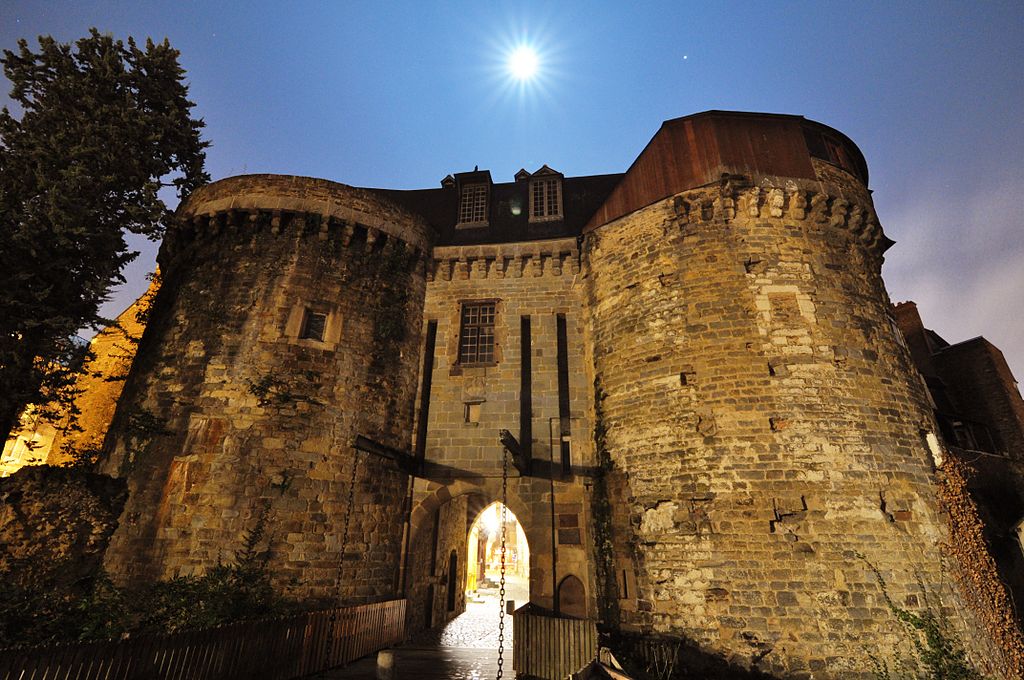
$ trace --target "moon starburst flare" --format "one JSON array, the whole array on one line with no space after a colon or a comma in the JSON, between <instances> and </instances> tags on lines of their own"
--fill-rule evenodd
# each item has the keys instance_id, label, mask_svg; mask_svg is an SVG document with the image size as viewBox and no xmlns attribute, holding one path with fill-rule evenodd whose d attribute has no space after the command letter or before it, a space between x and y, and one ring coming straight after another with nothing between
<instances>
[{"instance_id":1,"label":"moon starburst flare","mask_svg":"<svg viewBox=\"0 0 1024 680\"><path fill-rule=\"evenodd\" d=\"M535 50L528 46L520 46L513 50L508 59L508 68L511 75L518 80L523 81L529 80L535 76L537 72L539 64L538 56Z\"/></svg>"}]
</instances>

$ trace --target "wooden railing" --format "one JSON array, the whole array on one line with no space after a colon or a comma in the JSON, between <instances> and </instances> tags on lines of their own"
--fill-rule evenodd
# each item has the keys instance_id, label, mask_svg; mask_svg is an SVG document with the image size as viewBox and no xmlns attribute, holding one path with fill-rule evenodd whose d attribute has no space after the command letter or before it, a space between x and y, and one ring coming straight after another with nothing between
<instances>
[{"instance_id":1,"label":"wooden railing","mask_svg":"<svg viewBox=\"0 0 1024 680\"><path fill-rule=\"evenodd\" d=\"M404 637L406 599L312 612L292 616L238 623L210 629L164 636L143 636L117 641L0 650L0 680L227 680L242 679L288 680L341 665L402 641Z\"/></svg>"},{"instance_id":2,"label":"wooden railing","mask_svg":"<svg viewBox=\"0 0 1024 680\"><path fill-rule=\"evenodd\" d=\"M591 620L560 616L526 605L513 613L513 667L518 674L549 680L561 680L577 672L596 658L598 650L596 624Z\"/></svg>"}]
</instances>

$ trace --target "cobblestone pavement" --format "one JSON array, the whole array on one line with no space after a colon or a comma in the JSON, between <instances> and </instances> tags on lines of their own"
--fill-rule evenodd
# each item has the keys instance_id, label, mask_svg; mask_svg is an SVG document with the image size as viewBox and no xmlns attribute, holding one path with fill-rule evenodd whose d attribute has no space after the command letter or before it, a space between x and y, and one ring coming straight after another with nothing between
<instances>
[{"instance_id":1,"label":"cobblestone pavement","mask_svg":"<svg viewBox=\"0 0 1024 680\"><path fill-rule=\"evenodd\" d=\"M414 647L450 647L497 650L498 641L498 623L499 607L496 599L488 599L481 603L467 603L466 611L444 626L420 633L410 640L407 646ZM511 650L512 630L512 616L505 615L504 645L507 650Z\"/></svg>"},{"instance_id":2,"label":"cobblestone pavement","mask_svg":"<svg viewBox=\"0 0 1024 680\"><path fill-rule=\"evenodd\" d=\"M393 679L398 680L485 680L495 678L497 673L497 654L469 648L414 648L403 647L390 650L393 656ZM307 680L377 680L377 655L371 655L346 667L325 672ZM505 660L504 677L512 679L515 675L511 668L511 654Z\"/></svg>"},{"instance_id":3,"label":"cobblestone pavement","mask_svg":"<svg viewBox=\"0 0 1024 680\"><path fill-rule=\"evenodd\" d=\"M497 594L482 590L479 602L468 601L466 611L445 625L416 635L405 645L389 650L394 660L394 678L405 678L419 680L482 680L495 677L497 672L498 619L499 609ZM371 655L344 668L336 669L315 676L310 680L376 680L377 655ZM504 634L504 669L506 677L514 677L512 667L512 617L506 614ZM506 594L507 598L516 600L516 606L524 604L528 596L528 587L525 583L509 582Z\"/></svg>"}]
</instances>

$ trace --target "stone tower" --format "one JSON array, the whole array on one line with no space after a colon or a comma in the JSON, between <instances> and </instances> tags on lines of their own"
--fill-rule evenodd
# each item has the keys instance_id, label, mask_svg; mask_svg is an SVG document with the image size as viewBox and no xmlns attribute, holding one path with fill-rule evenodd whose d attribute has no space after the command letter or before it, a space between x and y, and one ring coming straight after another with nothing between
<instances>
[{"instance_id":1,"label":"stone tower","mask_svg":"<svg viewBox=\"0 0 1024 680\"><path fill-rule=\"evenodd\" d=\"M822 125L794 117L714 112L666 122L589 224L584 241L597 394L598 448L609 475L610 529L615 555L598 568L617 577L620 600L606 612L622 629L683 636L726 660L782 674L812 672L817 677L851 677L870 670L867 650L886 657L904 645L872 568L877 568L897 605L962 608L938 544L948 535L938 503L935 469L940 460L930 402L895 323L880 273L883 252L891 243L881 232L867 188L867 168L859 151L843 134Z\"/></svg>"},{"instance_id":2,"label":"stone tower","mask_svg":"<svg viewBox=\"0 0 1024 680\"><path fill-rule=\"evenodd\" d=\"M425 280L423 264L430 247L430 231L424 220L371 193L326 181L284 176L245 176L217 182L197 191L180 210L184 227L168 236L159 257L165 278L114 425L103 469L128 478L131 498L105 560L109 570L121 579L162 577L201 572L219 561L230 561L256 526L263 525L277 586L306 598L353 600L394 595L402 536L407 476L379 461L358 467L346 552L359 558L358 569L339 570L356 433L396 446L404 446L410 437Z\"/></svg>"}]
</instances>

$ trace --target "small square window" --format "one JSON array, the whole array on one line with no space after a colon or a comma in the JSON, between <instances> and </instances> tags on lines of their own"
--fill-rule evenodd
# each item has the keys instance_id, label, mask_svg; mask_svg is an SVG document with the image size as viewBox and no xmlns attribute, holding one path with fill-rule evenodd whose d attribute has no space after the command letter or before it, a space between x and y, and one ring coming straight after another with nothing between
<instances>
[{"instance_id":1,"label":"small square window","mask_svg":"<svg viewBox=\"0 0 1024 680\"><path fill-rule=\"evenodd\" d=\"M464 303L462 313L459 352L459 364L473 364L494 363L494 347L495 303Z\"/></svg>"},{"instance_id":2,"label":"small square window","mask_svg":"<svg viewBox=\"0 0 1024 680\"><path fill-rule=\"evenodd\" d=\"M323 342L327 318L327 314L307 310L305 316L303 323L302 332L299 338L306 339L310 339Z\"/></svg>"}]
</instances>

